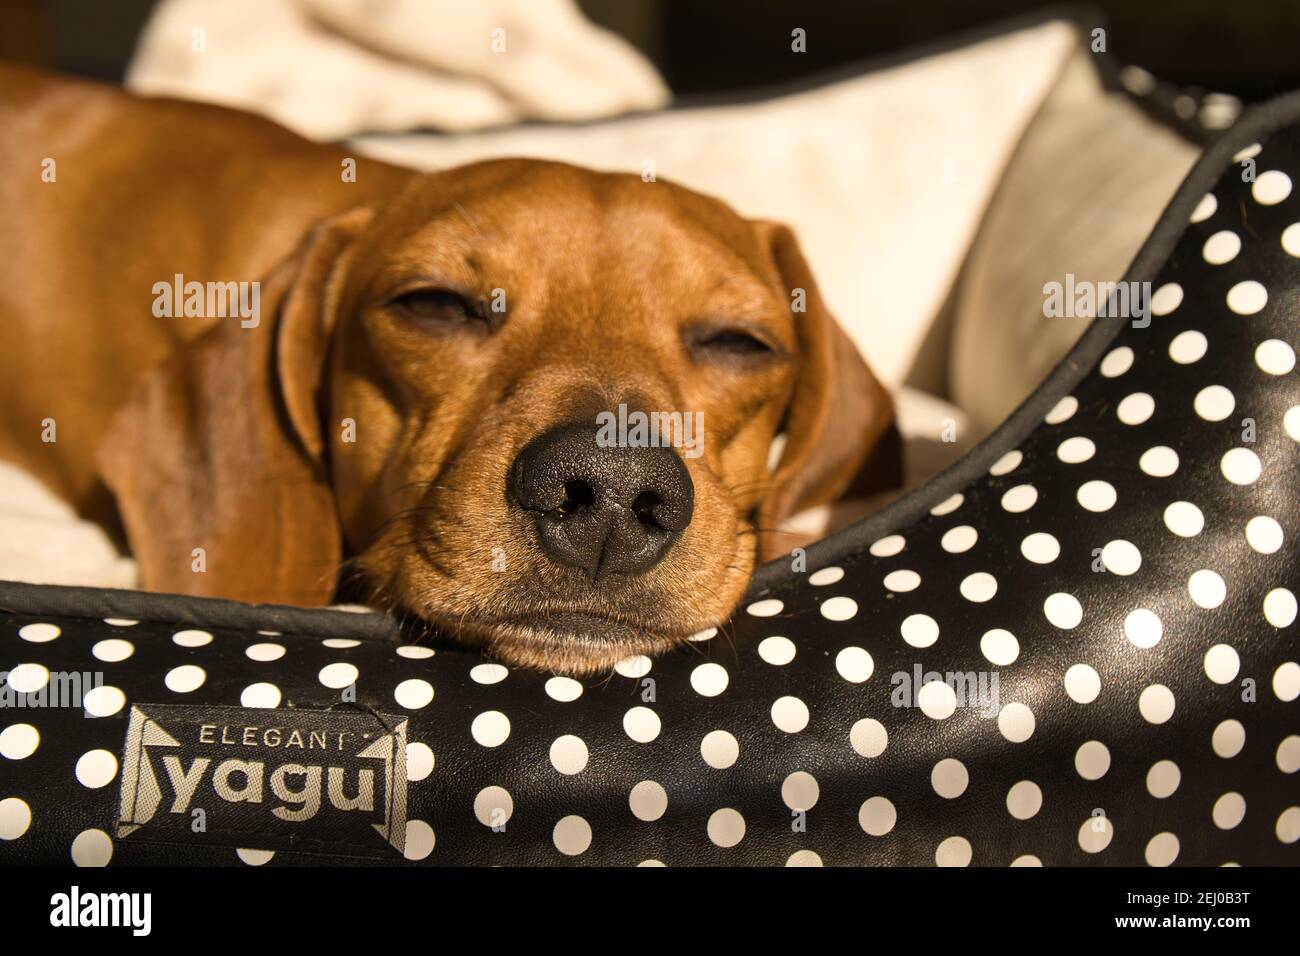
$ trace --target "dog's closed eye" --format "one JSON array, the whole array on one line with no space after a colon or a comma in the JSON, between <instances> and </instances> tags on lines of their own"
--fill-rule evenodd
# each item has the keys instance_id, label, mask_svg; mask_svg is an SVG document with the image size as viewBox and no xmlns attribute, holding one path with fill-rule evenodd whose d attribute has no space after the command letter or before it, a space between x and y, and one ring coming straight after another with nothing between
<instances>
[{"instance_id":1,"label":"dog's closed eye","mask_svg":"<svg viewBox=\"0 0 1300 956\"><path fill-rule=\"evenodd\" d=\"M687 347L695 358L702 360L741 360L765 358L779 353L779 349L763 339L758 334L742 328L707 326L689 330L685 337Z\"/></svg>"},{"instance_id":2,"label":"dog's closed eye","mask_svg":"<svg viewBox=\"0 0 1300 956\"><path fill-rule=\"evenodd\" d=\"M389 301L388 306L409 321L428 325L441 329L465 328L481 333L489 332L493 325L486 304L450 290L435 288L420 288L400 294Z\"/></svg>"}]
</instances>

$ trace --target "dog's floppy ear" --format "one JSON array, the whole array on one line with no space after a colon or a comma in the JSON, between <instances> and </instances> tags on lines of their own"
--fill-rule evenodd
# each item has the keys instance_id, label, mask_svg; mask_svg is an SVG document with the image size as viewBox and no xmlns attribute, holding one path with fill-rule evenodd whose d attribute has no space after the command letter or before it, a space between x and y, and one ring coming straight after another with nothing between
<instances>
[{"instance_id":1,"label":"dog's floppy ear","mask_svg":"<svg viewBox=\"0 0 1300 956\"><path fill-rule=\"evenodd\" d=\"M150 371L115 415L97 453L100 473L115 497L145 589L308 606L328 603L333 596L342 555L341 529L324 462L317 398L346 250L370 218L369 210L353 210L317 226L295 254L261 283L257 324L234 317L214 319L215 325Z\"/></svg>"},{"instance_id":2,"label":"dog's floppy ear","mask_svg":"<svg viewBox=\"0 0 1300 956\"><path fill-rule=\"evenodd\" d=\"M902 480L901 443L895 426L892 400L827 309L791 230L784 225L762 222L755 224L774 262L793 315L798 347L796 378L782 427L785 443L757 517L764 557L772 557L784 550L778 523L804 509L835 500L849 493L859 495L900 485Z\"/></svg>"}]
</instances>

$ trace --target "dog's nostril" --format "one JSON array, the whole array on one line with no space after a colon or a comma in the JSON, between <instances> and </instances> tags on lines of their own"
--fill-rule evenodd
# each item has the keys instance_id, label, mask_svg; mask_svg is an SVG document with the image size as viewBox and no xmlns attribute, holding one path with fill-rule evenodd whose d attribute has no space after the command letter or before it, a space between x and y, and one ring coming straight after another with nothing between
<instances>
[{"instance_id":1,"label":"dog's nostril","mask_svg":"<svg viewBox=\"0 0 1300 956\"><path fill-rule=\"evenodd\" d=\"M558 509L563 513L568 514L591 507L595 501L595 492L590 483L582 479L572 479L564 483L565 498Z\"/></svg>"},{"instance_id":2,"label":"dog's nostril","mask_svg":"<svg viewBox=\"0 0 1300 956\"><path fill-rule=\"evenodd\" d=\"M646 490L637 495L632 503L631 510L641 524L661 530L667 530L654 515L654 509L663 502L662 498L653 491Z\"/></svg>"}]
</instances>

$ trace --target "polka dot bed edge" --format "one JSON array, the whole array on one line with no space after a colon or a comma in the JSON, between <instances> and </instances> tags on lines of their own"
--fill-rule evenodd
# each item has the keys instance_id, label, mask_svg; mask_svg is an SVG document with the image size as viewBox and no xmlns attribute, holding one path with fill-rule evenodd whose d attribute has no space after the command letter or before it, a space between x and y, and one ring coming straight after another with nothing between
<instances>
[{"instance_id":1,"label":"polka dot bed edge","mask_svg":"<svg viewBox=\"0 0 1300 956\"><path fill-rule=\"evenodd\" d=\"M5 694L39 695L65 674L101 675L77 707L0 710L0 862L108 865L171 863L252 866L350 862L349 853L142 839L117 827L124 735L132 708L153 704L237 707L269 726L286 714L353 706L401 719L406 810L389 859L413 864L798 865L1296 865L1300 844L1300 662L1296 603L1300 395L1294 368L1300 263L1300 97L1289 96L1254 112L1205 154L1136 261L1129 279L1152 278L1156 313L1146 329L1100 319L1026 406L955 468L875 518L808 549L808 575L769 564L733 623L667 658L625 660L609 678L581 681L508 670L461 649L129 621L0 614ZM1261 176L1243 183L1234 156L1253 149Z\"/></svg>"}]
</instances>

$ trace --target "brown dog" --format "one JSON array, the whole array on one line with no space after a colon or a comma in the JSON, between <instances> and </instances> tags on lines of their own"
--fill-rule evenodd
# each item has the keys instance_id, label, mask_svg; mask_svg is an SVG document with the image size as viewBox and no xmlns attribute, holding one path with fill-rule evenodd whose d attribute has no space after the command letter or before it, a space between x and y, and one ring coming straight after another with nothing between
<instances>
[{"instance_id":1,"label":"brown dog","mask_svg":"<svg viewBox=\"0 0 1300 956\"><path fill-rule=\"evenodd\" d=\"M148 589L317 606L334 598L342 578L360 583L362 598L417 615L514 663L580 673L608 666L630 653L655 653L726 618L742 595L757 556L757 528L773 554L776 524L796 510L835 498L866 472L880 485L898 474L890 400L825 309L789 230L741 218L722 203L671 184L529 160L496 161L423 175L308 142L254 116L0 68L0 205L7 225L0 234L0 455L25 466L90 517L120 521ZM624 405L624 413L672 413L705 426L698 450L602 439L598 425ZM768 447L780 431L788 436L778 468L768 473Z\"/></svg>"}]
</instances>

